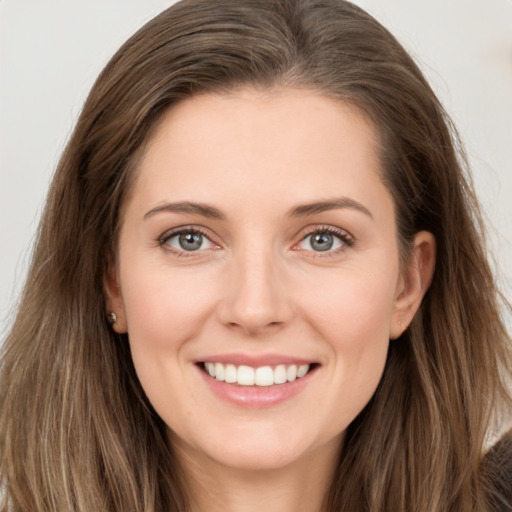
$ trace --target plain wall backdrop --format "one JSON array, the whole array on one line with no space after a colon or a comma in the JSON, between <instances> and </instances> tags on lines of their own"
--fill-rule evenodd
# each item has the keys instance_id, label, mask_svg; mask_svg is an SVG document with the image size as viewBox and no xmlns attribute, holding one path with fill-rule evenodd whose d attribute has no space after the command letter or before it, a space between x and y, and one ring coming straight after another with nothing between
<instances>
[{"instance_id":1,"label":"plain wall backdrop","mask_svg":"<svg viewBox=\"0 0 512 512\"><path fill-rule=\"evenodd\" d=\"M0 0L0 339L4 337L12 319L17 297L24 281L32 243L50 179L92 83L111 55L136 29L173 2L169 0ZM417 60L459 128L471 160L476 186L490 228L491 243L500 282L508 298L512 298L512 0L377 0L355 0L392 31Z\"/></svg>"}]
</instances>

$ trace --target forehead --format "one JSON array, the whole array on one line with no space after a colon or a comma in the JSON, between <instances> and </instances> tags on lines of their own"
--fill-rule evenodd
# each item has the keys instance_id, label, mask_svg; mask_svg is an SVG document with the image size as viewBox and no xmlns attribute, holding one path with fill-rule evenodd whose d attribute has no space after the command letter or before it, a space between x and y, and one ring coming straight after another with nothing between
<instances>
[{"instance_id":1,"label":"forehead","mask_svg":"<svg viewBox=\"0 0 512 512\"><path fill-rule=\"evenodd\" d=\"M373 126L359 110L353 106L308 90L282 89L266 92L249 89L240 89L229 93L198 95L183 101L169 109L162 117L152 131L136 172L137 176L133 193L144 197L146 202L156 205L159 201L184 200L206 201L242 198L247 194L265 196L280 202L308 202L317 198L346 192L372 202L372 195L386 193L380 178L381 170L378 155L378 135Z\"/></svg>"}]
</instances>

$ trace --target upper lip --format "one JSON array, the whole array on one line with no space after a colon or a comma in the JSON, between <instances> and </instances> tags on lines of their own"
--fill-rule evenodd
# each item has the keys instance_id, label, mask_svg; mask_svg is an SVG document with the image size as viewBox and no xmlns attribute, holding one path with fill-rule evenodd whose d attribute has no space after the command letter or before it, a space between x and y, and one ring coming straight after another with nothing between
<instances>
[{"instance_id":1,"label":"upper lip","mask_svg":"<svg viewBox=\"0 0 512 512\"><path fill-rule=\"evenodd\" d=\"M281 354L252 354L230 353L213 355L198 359L196 363L215 363L232 364L236 366L243 365L253 367L255 368L264 366L291 365L297 365L312 364L316 362L316 361L299 357Z\"/></svg>"}]
</instances>

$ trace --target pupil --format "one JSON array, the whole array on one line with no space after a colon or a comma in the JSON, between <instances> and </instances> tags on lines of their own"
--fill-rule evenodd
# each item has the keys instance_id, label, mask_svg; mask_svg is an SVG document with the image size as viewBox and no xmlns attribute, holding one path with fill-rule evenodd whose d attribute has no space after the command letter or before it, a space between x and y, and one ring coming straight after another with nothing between
<instances>
[{"instance_id":1,"label":"pupil","mask_svg":"<svg viewBox=\"0 0 512 512\"><path fill-rule=\"evenodd\" d=\"M179 243L182 249L190 251L194 251L200 249L202 242L202 235L199 233L185 233L180 235L179 239Z\"/></svg>"},{"instance_id":2,"label":"pupil","mask_svg":"<svg viewBox=\"0 0 512 512\"><path fill-rule=\"evenodd\" d=\"M311 244L312 248L318 251L326 251L332 248L333 244L333 236L329 234L324 233L314 234Z\"/></svg>"}]
</instances>

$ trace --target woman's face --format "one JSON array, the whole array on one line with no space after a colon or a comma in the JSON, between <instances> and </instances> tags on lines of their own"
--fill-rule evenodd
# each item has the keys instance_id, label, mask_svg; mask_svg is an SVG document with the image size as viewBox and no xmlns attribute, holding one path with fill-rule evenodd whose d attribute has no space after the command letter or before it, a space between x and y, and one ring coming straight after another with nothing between
<instances>
[{"instance_id":1,"label":"woman's face","mask_svg":"<svg viewBox=\"0 0 512 512\"><path fill-rule=\"evenodd\" d=\"M277 468L340 448L344 431L373 395L383 372L389 341L400 334L412 315L406 306L410 287L400 273L393 200L381 180L375 132L356 109L312 92L285 89L265 94L248 88L224 95L207 94L184 101L167 112L152 135L139 167L137 179L123 211L117 263L107 280L108 303L119 319L115 329L128 332L135 369L149 400L170 429L170 437L187 455L233 467Z\"/></svg>"}]
</instances>

